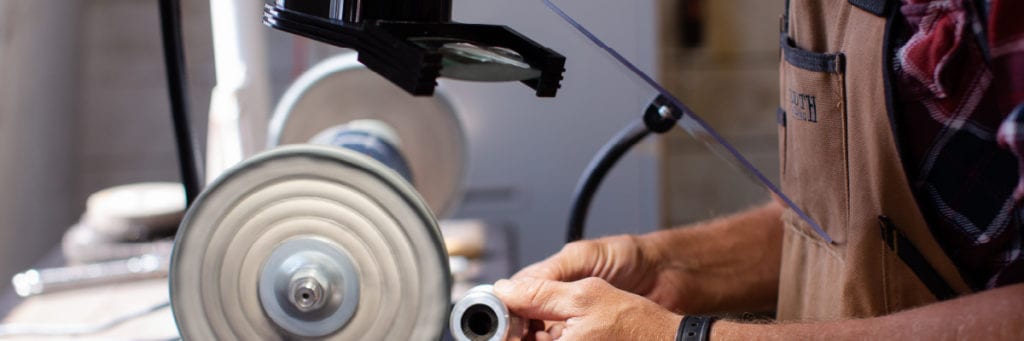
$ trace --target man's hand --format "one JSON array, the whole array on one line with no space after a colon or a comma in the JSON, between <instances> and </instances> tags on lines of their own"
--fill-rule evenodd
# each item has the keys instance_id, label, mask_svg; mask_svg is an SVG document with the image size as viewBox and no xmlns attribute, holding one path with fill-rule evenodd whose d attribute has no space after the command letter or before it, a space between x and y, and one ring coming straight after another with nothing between
<instances>
[{"instance_id":1,"label":"man's hand","mask_svg":"<svg viewBox=\"0 0 1024 341\"><path fill-rule=\"evenodd\" d=\"M669 309L676 310L682 308L682 297L688 291L685 286L688 282L685 271L673 267L673 262L662 259L659 251L656 247L646 244L642 236L623 235L592 240L580 241L568 244L559 252L545 260L525 268L511 278L516 279L528 277L565 282L574 281L591 277L601 278L616 288L643 296Z\"/></svg>"},{"instance_id":2,"label":"man's hand","mask_svg":"<svg viewBox=\"0 0 1024 341\"><path fill-rule=\"evenodd\" d=\"M681 317L672 313L710 313L730 311L756 311L773 307L776 301L782 230L781 218L782 206L774 201L738 214L685 228L659 231L639 236L621 236L571 243L558 253L543 261L525 268L513 277L514 282L500 281L496 284L496 293L514 312L534 321L531 336L546 340L562 335L566 328L575 330L574 335L610 333L607 338L634 335L649 339L647 335L663 335L670 340ZM565 295L539 295L561 288ZM576 310L555 310L554 307L568 307ZM527 283L523 288L511 283Z\"/></svg>"},{"instance_id":3,"label":"man's hand","mask_svg":"<svg viewBox=\"0 0 1024 341\"><path fill-rule=\"evenodd\" d=\"M671 340L682 317L671 312L643 297L617 289L604 280L594 277L586 278L572 282L562 282L522 276L512 280L501 280L495 283L495 293L508 307L512 313L526 319L563 322L554 324L546 331L537 331L531 336L539 341L556 339L565 340Z\"/></svg>"},{"instance_id":4,"label":"man's hand","mask_svg":"<svg viewBox=\"0 0 1024 341\"><path fill-rule=\"evenodd\" d=\"M764 205L730 216L684 228L658 231L638 236L618 236L570 243L556 254L519 272L513 278L531 277L566 282L591 277L602 278L616 288L643 296L676 313L701 314L742 311L772 310L777 300L778 278L783 230L781 220L782 206L774 200Z\"/></svg>"}]
</instances>

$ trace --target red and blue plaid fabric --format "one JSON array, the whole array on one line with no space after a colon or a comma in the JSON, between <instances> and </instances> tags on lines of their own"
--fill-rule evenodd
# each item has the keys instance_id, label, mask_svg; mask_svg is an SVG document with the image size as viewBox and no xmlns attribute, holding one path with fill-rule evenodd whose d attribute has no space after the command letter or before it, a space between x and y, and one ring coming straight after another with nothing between
<instances>
[{"instance_id":1,"label":"red and blue plaid fabric","mask_svg":"<svg viewBox=\"0 0 1024 341\"><path fill-rule=\"evenodd\" d=\"M1024 103L1024 0L904 0L900 10L907 22L906 42L896 52L894 67L897 101L895 117L905 165L919 204L934 235L970 285L977 291L1024 281L1024 262L1022 229L1024 186L1024 157L1024 117L1020 114L1010 115L1016 105Z\"/></svg>"}]
</instances>

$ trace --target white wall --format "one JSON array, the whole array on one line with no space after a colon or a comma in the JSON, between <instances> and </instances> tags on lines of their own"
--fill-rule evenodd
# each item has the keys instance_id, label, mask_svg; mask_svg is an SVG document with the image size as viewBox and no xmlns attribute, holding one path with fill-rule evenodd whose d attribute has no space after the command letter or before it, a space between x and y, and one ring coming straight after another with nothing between
<instances>
[{"instance_id":1,"label":"white wall","mask_svg":"<svg viewBox=\"0 0 1024 341\"><path fill-rule=\"evenodd\" d=\"M22 269L49 250L61 236L62 230L76 219L75 206L69 194L74 185L74 175L78 169L74 161L74 128L79 119L74 112L76 42L75 37L78 3L59 0L0 0L0 288L7 287L12 274Z\"/></svg>"},{"instance_id":2,"label":"white wall","mask_svg":"<svg viewBox=\"0 0 1024 341\"><path fill-rule=\"evenodd\" d=\"M106 187L137 181L179 181L177 162L173 144L159 27L157 1L121 0L2 0L0 4L0 288L8 287L10 275L27 267L47 252L57 247L62 233L81 215L87 194ZM191 85L191 112L197 140L204 140L207 108L213 80L212 53L209 18L209 3L205 0L184 0L182 11Z\"/></svg>"}]
</instances>

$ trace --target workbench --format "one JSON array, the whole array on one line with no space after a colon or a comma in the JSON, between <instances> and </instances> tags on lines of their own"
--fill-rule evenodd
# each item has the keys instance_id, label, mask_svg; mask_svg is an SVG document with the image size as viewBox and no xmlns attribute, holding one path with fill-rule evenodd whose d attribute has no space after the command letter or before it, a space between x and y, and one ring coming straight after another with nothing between
<instances>
[{"instance_id":1,"label":"workbench","mask_svg":"<svg viewBox=\"0 0 1024 341\"><path fill-rule=\"evenodd\" d=\"M63 328L71 326L97 325L107 323L121 316L147 310L169 301L167 278L159 278L107 285L39 295L24 299L18 298L12 290L6 291L0 299L0 315L5 326L14 324ZM516 232L506 224L488 225L484 253L479 259L461 263L462 273L454 276L456 280L453 290L453 299L457 299L462 292L479 283L491 283L498 279L507 277L519 266L515 264ZM25 336L0 336L0 340L147 340L177 340L178 334L170 307L164 307L98 332L85 335ZM65 263L59 247L37 263L36 267L48 267L57 266Z\"/></svg>"}]
</instances>

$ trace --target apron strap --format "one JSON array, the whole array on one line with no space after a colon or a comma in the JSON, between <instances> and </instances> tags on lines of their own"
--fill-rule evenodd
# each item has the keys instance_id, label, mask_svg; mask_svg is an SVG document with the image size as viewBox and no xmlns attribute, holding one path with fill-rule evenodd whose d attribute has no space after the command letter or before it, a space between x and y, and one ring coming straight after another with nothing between
<instances>
[{"instance_id":1,"label":"apron strap","mask_svg":"<svg viewBox=\"0 0 1024 341\"><path fill-rule=\"evenodd\" d=\"M889 249L895 253L918 277L939 301L950 299L958 296L957 292L948 284L907 237L897 229L890 219L886 216L878 216L882 237Z\"/></svg>"},{"instance_id":2,"label":"apron strap","mask_svg":"<svg viewBox=\"0 0 1024 341\"><path fill-rule=\"evenodd\" d=\"M784 11L781 18L780 29L780 33L786 33L788 36L789 28L789 16L790 4L790 0L785 0L785 6Z\"/></svg>"}]
</instances>

